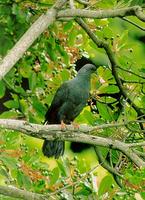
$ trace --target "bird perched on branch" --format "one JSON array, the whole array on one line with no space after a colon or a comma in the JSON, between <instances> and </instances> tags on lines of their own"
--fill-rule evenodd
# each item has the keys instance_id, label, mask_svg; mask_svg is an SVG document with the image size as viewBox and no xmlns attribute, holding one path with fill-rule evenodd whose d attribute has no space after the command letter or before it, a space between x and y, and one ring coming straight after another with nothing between
<instances>
[{"instance_id":1,"label":"bird perched on branch","mask_svg":"<svg viewBox=\"0 0 145 200\"><path fill-rule=\"evenodd\" d=\"M49 108L45 116L45 123L48 124L61 124L65 123L66 124L70 124L80 113L86 105L87 101L89 97L90 86L90 82L91 74L96 71L96 66L92 64L86 64L79 70L77 75L74 79L64 82L57 90L50 107ZM64 154L64 151L65 145L64 141L53 140L53 141L45 139L42 149L44 155L48 157L55 156L53 157L58 158Z\"/></svg>"}]
</instances>

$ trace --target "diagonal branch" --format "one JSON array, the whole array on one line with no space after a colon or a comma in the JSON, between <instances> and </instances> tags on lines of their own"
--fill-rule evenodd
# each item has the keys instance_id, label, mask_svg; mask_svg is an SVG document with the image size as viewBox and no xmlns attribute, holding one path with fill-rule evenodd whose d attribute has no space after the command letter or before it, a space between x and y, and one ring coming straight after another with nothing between
<instances>
[{"instance_id":1,"label":"diagonal branch","mask_svg":"<svg viewBox=\"0 0 145 200\"><path fill-rule=\"evenodd\" d=\"M44 125L32 124L25 121L15 120L4 119L0 119L0 127L19 131L33 137L42 139L55 140L71 141L76 142L80 142L90 144L94 146L103 146L103 147L115 149L120 151L123 153L129 158L139 167L145 167L145 162L136 154L133 151L130 147L133 147L133 144L128 144L115 139L99 137L100 136L91 135L92 131L93 133L98 130L99 126L92 127L84 125L80 125L80 127L77 131L72 125L67 125L67 129L64 131L61 130L61 126L59 125ZM144 143L142 142L140 146L145 146L145 141ZM136 146L135 143L134 146Z\"/></svg>"},{"instance_id":2,"label":"diagonal branch","mask_svg":"<svg viewBox=\"0 0 145 200\"><path fill-rule=\"evenodd\" d=\"M129 16L133 16L131 15L138 17L140 20L145 21L145 16L140 6L136 6L119 9L113 10L104 10L94 11L82 9L70 9L60 10L63 5L68 1L66 0L57 0L57 1L52 8L47 11L46 13L41 15L32 25L21 38L15 45L8 53L0 63L0 80L4 77L23 55L26 51L32 44L48 26L52 24L56 19L60 20L59 19L71 17L76 17L95 18L99 19L106 18L122 17Z\"/></svg>"},{"instance_id":3,"label":"diagonal branch","mask_svg":"<svg viewBox=\"0 0 145 200\"><path fill-rule=\"evenodd\" d=\"M101 40L93 33L85 22L81 19L78 19L77 17L76 21L86 32L96 45L100 48L104 48L104 50L105 50L108 57L109 58L112 70L112 73L121 92L123 96L130 105L135 109L138 114L138 116L140 116L144 114L138 106L136 106L136 105L130 98L127 94L125 90L124 91L123 86L121 80L118 75L118 70L117 70L119 65L118 64L116 60L115 56L111 49L107 43Z\"/></svg>"},{"instance_id":4,"label":"diagonal branch","mask_svg":"<svg viewBox=\"0 0 145 200\"><path fill-rule=\"evenodd\" d=\"M59 9L65 4L67 0L58 0L51 9L49 9L46 13L41 15L32 25L25 33L21 38L15 45L8 53L0 63L0 80L3 78L23 55L26 51L32 44L40 35L44 30L56 20L56 16Z\"/></svg>"}]
</instances>

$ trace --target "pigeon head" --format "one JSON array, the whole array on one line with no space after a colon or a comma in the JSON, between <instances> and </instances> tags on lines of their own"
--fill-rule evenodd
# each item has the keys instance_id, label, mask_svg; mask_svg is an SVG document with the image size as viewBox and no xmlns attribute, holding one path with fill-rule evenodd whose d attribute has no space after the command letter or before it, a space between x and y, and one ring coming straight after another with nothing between
<instances>
[{"instance_id":1,"label":"pigeon head","mask_svg":"<svg viewBox=\"0 0 145 200\"><path fill-rule=\"evenodd\" d=\"M78 75L90 76L91 74L95 72L97 68L96 67L95 65L91 64L87 64L85 65L78 71Z\"/></svg>"}]
</instances>

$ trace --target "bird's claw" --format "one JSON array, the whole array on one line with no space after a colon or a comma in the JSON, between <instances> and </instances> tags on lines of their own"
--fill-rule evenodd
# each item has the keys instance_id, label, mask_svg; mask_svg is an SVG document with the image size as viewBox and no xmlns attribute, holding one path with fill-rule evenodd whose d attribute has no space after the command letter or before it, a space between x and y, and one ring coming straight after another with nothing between
<instances>
[{"instance_id":1,"label":"bird's claw","mask_svg":"<svg viewBox=\"0 0 145 200\"><path fill-rule=\"evenodd\" d=\"M61 124L61 130L64 131L68 128L67 127L65 123L64 123L62 119Z\"/></svg>"},{"instance_id":2,"label":"bird's claw","mask_svg":"<svg viewBox=\"0 0 145 200\"><path fill-rule=\"evenodd\" d=\"M80 125L74 122L73 122L71 123L75 130L78 130L80 126L78 126Z\"/></svg>"}]
</instances>

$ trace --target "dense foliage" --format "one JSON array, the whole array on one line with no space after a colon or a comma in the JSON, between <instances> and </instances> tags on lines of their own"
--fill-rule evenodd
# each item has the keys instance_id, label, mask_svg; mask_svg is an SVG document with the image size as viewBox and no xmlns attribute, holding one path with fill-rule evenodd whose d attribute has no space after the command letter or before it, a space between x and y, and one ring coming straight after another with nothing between
<instances>
[{"instance_id":1,"label":"dense foliage","mask_svg":"<svg viewBox=\"0 0 145 200\"><path fill-rule=\"evenodd\" d=\"M90 98L88 105L76 120L77 124L85 123L93 126L101 124L127 121L140 119L141 117L137 111L129 104L120 91L111 70L109 60L104 50L96 46L81 27L73 20L65 21L61 20L56 22L47 29L28 50L18 63L12 69L0 83L0 118L24 119L32 123L43 123L45 114L50 104L56 90L64 81L70 79L75 76L76 72L75 68L79 59L79 66L86 60L95 63L98 68L96 73L92 78L92 88ZM48 159L43 156L41 150L42 141L30 138L14 131L1 130L0 139L0 184L12 185L24 189L38 193L43 193L52 192L52 197L57 195L65 199L69 199L71 194L76 199L111 199L132 199L145 198L145 169L139 169L121 153L114 150L104 148L100 148L104 157L110 165L118 167L120 171L123 175L122 188L118 186L112 175L105 171L99 166L97 166L98 161L93 148L86 150L79 154L73 154L70 150L70 144L68 144L64 158L58 160ZM108 42L120 65L118 69L118 73L124 88L130 98L144 114L145 104L145 65L144 60L145 40L144 31L143 31L122 19L116 18L110 19L96 19L86 20L91 30L102 40ZM54 1L42 0L37 1L5 0L0 0L0 59L2 59L36 19L50 7L53 5ZM97 134L104 137L116 138L120 140L129 142L144 141L139 123L132 123L127 126L100 130ZM92 9L115 9L135 5L142 5L143 1L134 1L118 0L106 1L102 0L97 2L92 0L90 4ZM129 17L133 22L143 27L145 24L134 17ZM77 7L83 8L82 5L76 3ZM143 152L143 147L138 149Z\"/></svg>"}]
</instances>

